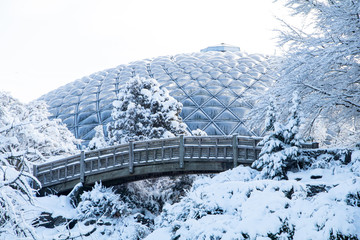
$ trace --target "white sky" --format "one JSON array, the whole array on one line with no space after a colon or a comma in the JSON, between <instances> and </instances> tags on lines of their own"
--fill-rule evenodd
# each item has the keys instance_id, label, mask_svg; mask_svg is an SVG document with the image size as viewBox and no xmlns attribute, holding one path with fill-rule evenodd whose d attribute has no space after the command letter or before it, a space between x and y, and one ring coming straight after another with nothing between
<instances>
[{"instance_id":1,"label":"white sky","mask_svg":"<svg viewBox=\"0 0 360 240\"><path fill-rule=\"evenodd\" d=\"M184 53L197 52L206 47L224 42L233 45L239 46L242 50L253 53L274 54L276 44L274 39L275 33L271 31L279 25L273 15L283 16L285 10L268 0L131 0L0 0L0 90L10 92L12 96L23 102L29 102L52 90L77 79L95 72L133 61L165 55Z\"/></svg>"}]
</instances>

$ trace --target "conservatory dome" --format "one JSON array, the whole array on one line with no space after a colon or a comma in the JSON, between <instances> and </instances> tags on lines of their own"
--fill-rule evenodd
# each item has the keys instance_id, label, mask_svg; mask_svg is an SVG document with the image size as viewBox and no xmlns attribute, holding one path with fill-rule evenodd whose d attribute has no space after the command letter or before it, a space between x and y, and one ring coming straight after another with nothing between
<instances>
[{"instance_id":1,"label":"conservatory dome","mask_svg":"<svg viewBox=\"0 0 360 240\"><path fill-rule=\"evenodd\" d=\"M74 134L77 138L85 140L85 144L92 139L95 133L94 128L99 125L103 125L105 132L107 123L111 121L112 103L116 98L117 94L127 80L135 76L155 78L161 86L167 89L173 97L183 104L181 115L189 130L202 129L210 135L228 135L236 133L242 135L260 135L260 130L250 129L246 114L253 107L253 103L246 100L246 96L253 94L261 94L266 90L270 80L269 67L269 58L258 54L249 54L241 52L239 48L227 45L221 45L207 48L201 52L165 56L133 62L86 76L50 92L39 99L45 101L49 106L49 110L53 118L60 118Z\"/></svg>"}]
</instances>

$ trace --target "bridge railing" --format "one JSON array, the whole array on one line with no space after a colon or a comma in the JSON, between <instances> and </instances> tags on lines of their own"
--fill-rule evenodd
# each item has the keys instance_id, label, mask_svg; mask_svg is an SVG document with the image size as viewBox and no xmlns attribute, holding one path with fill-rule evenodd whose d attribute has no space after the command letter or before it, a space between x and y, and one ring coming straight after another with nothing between
<instances>
[{"instance_id":1,"label":"bridge railing","mask_svg":"<svg viewBox=\"0 0 360 240\"><path fill-rule=\"evenodd\" d=\"M200 137L190 136L183 136L165 139L158 139L128 143L91 151L83 151L79 154L61 159L33 166L33 175L37 177L44 187L47 187L73 180L79 180L84 183L86 177L108 172L116 171L121 169L128 168L128 175L134 174L134 167L152 165L173 162L178 164L179 169L183 169L187 162L203 162L220 161L235 167L239 164L249 164L258 158L261 148L258 144L263 138L257 137L253 137L232 135L234 136L204 136ZM304 148L316 148L316 145L308 144Z\"/></svg>"}]
</instances>

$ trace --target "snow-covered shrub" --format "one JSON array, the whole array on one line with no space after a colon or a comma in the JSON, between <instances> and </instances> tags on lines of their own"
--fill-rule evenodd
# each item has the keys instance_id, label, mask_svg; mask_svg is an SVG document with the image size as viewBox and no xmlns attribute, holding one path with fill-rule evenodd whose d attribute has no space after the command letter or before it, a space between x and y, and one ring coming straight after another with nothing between
<instances>
[{"instance_id":1,"label":"snow-covered shrub","mask_svg":"<svg viewBox=\"0 0 360 240\"><path fill-rule=\"evenodd\" d=\"M117 194L110 188L103 187L101 183L95 183L95 185L91 191L85 192L80 196L81 200L78 205L77 209L79 213L79 218L82 219L94 218L111 217L119 217L127 214L127 204L120 200L120 196Z\"/></svg>"},{"instance_id":2,"label":"snow-covered shrub","mask_svg":"<svg viewBox=\"0 0 360 240\"><path fill-rule=\"evenodd\" d=\"M78 226L82 231L81 236L89 237L91 239L99 239L103 237L108 237L112 239L127 240L129 239L136 240L145 238L150 232L152 226L142 222L143 216L138 209L129 206L129 204L121 200L121 196L115 193L114 189L104 187L100 184L96 183L92 190L88 192L85 192L80 196L81 200L77 208L78 216L79 219Z\"/></svg>"},{"instance_id":3,"label":"snow-covered shrub","mask_svg":"<svg viewBox=\"0 0 360 240\"><path fill-rule=\"evenodd\" d=\"M182 108L182 104L178 102L172 97L171 97L166 89L160 89L159 83L154 79L147 79L136 76L128 81L123 89L118 93L118 100L113 101L113 106L112 117L114 121L109 123L107 127L109 138L111 144L128 142L130 139L139 140L173 137L176 135L184 134L186 131L186 126L179 115Z\"/></svg>"},{"instance_id":4,"label":"snow-covered shrub","mask_svg":"<svg viewBox=\"0 0 360 240\"><path fill-rule=\"evenodd\" d=\"M263 146L258 159L253 162L252 167L261 170L262 176L265 178L272 178L287 179L286 173L291 167L302 165L302 159L300 155L300 140L299 131L300 121L299 110L300 100L296 92L293 96L293 104L288 122L285 126L276 121L275 109L271 101L267 112L266 126L264 127L268 130L271 130L269 134L265 136L263 140L258 144Z\"/></svg>"},{"instance_id":5,"label":"snow-covered shrub","mask_svg":"<svg viewBox=\"0 0 360 240\"><path fill-rule=\"evenodd\" d=\"M0 156L8 160L14 166L20 169L19 164L23 162L21 158L33 162L46 161L50 156L72 154L77 152L76 144L79 143L68 129L57 119L49 120L50 113L48 112L44 102L33 102L26 105L21 103L6 93L0 91Z\"/></svg>"},{"instance_id":6,"label":"snow-covered shrub","mask_svg":"<svg viewBox=\"0 0 360 240\"><path fill-rule=\"evenodd\" d=\"M29 184L30 180L37 183L40 187L40 183L31 175L22 170L18 172L15 168L8 164L8 160L0 157L0 237L7 239L37 239L35 229L31 224L31 218L27 216L24 210L25 206L33 204L34 193Z\"/></svg>"},{"instance_id":7,"label":"snow-covered shrub","mask_svg":"<svg viewBox=\"0 0 360 240\"><path fill-rule=\"evenodd\" d=\"M103 148L109 145L106 141L105 138L103 130L103 126L101 125L94 127L95 133L95 135L91 140L88 145L89 150L93 150Z\"/></svg>"},{"instance_id":8,"label":"snow-covered shrub","mask_svg":"<svg viewBox=\"0 0 360 240\"><path fill-rule=\"evenodd\" d=\"M195 129L197 130L192 130L191 133L192 136L207 136L207 133L204 131L200 129Z\"/></svg>"},{"instance_id":9,"label":"snow-covered shrub","mask_svg":"<svg viewBox=\"0 0 360 240\"><path fill-rule=\"evenodd\" d=\"M310 179L311 171L298 172L296 176L302 176L302 180L260 180L256 175L256 171L249 168L240 166L232 170L219 174L212 178L202 178L196 181L188 194L178 203L165 205L162 214L155 220L156 226L159 230L154 232L155 237L161 227L168 236L166 239L190 240L194 239L275 239L292 240L315 239L358 239L360 235L360 208L352 205L347 204L349 194L358 191L360 185L357 184L360 178L352 176L348 165L335 166L336 170L329 169L324 172L324 176L331 190L317 193L310 197L308 193L307 181L320 181ZM345 176L352 177L348 181Z\"/></svg>"},{"instance_id":10,"label":"snow-covered shrub","mask_svg":"<svg viewBox=\"0 0 360 240\"><path fill-rule=\"evenodd\" d=\"M171 204L180 201L181 197L185 195L186 191L190 188L196 176L186 175L187 176L173 177L159 177L161 178L143 180L129 183L118 186L117 189L121 194L124 201L130 204L132 208L145 209L153 214L158 215L161 211L165 203L169 203Z\"/></svg>"}]
</instances>

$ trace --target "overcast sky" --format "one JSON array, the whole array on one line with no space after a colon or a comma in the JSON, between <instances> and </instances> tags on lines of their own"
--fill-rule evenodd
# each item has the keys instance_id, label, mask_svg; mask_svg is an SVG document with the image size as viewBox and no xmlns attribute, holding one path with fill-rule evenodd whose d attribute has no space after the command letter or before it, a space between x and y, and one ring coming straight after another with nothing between
<instances>
[{"instance_id":1,"label":"overcast sky","mask_svg":"<svg viewBox=\"0 0 360 240\"><path fill-rule=\"evenodd\" d=\"M52 90L77 79L95 72L133 61L165 55L184 53L197 52L206 47L220 43L225 43L238 46L244 51L254 53L274 54L275 48L275 33L271 31L278 26L278 22L274 19L274 15L282 17L286 12L270 0L108 0L0 0L0 90L7 91L14 97L23 102L29 102Z\"/></svg>"}]
</instances>

